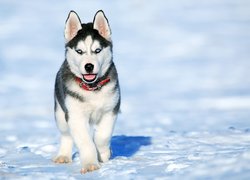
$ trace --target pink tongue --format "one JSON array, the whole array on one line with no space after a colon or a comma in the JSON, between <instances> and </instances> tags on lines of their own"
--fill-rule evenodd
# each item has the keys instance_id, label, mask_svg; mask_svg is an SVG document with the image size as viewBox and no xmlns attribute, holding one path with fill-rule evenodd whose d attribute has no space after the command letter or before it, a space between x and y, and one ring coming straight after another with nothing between
<instances>
[{"instance_id":1,"label":"pink tongue","mask_svg":"<svg viewBox=\"0 0 250 180\"><path fill-rule=\"evenodd\" d=\"M96 77L96 75L94 74L85 74L87 75L83 75L84 79L88 81L93 81Z\"/></svg>"}]
</instances>

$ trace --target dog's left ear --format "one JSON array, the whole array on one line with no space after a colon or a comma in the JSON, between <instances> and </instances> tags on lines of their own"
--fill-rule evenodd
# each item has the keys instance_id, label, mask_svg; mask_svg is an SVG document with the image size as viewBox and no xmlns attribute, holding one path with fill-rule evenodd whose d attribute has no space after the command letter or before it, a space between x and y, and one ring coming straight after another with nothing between
<instances>
[{"instance_id":1,"label":"dog's left ear","mask_svg":"<svg viewBox=\"0 0 250 180\"><path fill-rule=\"evenodd\" d=\"M111 41L111 30L109 25L108 20L105 15L103 11L101 10L99 10L96 14L93 21L93 28L97 30L98 30L99 34L103 37L109 41Z\"/></svg>"}]
</instances>

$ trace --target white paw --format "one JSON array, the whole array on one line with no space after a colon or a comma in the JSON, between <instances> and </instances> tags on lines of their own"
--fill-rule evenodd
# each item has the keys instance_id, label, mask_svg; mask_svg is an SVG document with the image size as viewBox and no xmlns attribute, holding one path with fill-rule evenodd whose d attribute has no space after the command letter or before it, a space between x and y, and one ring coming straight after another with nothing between
<instances>
[{"instance_id":1,"label":"white paw","mask_svg":"<svg viewBox=\"0 0 250 180\"><path fill-rule=\"evenodd\" d=\"M56 163L71 163L72 161L72 159L66 156L61 155L56 157L52 160Z\"/></svg>"},{"instance_id":2,"label":"white paw","mask_svg":"<svg viewBox=\"0 0 250 180\"><path fill-rule=\"evenodd\" d=\"M104 162L104 163L108 161L110 159L111 155L111 150L109 149L103 152L99 153L99 160L100 162Z\"/></svg>"},{"instance_id":3,"label":"white paw","mask_svg":"<svg viewBox=\"0 0 250 180\"><path fill-rule=\"evenodd\" d=\"M89 164L87 165L86 165L82 168L80 172L82 173L80 174L85 174L85 173L94 171L99 169L100 167L100 165L98 164Z\"/></svg>"}]
</instances>

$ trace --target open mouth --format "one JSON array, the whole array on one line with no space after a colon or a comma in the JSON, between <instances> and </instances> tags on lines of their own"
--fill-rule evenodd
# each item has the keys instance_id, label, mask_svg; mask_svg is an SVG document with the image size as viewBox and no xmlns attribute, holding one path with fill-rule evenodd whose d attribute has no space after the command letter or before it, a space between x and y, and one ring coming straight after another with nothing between
<instances>
[{"instance_id":1,"label":"open mouth","mask_svg":"<svg viewBox=\"0 0 250 180\"><path fill-rule=\"evenodd\" d=\"M90 83L95 81L97 76L97 74L83 74L83 78L86 82Z\"/></svg>"}]
</instances>

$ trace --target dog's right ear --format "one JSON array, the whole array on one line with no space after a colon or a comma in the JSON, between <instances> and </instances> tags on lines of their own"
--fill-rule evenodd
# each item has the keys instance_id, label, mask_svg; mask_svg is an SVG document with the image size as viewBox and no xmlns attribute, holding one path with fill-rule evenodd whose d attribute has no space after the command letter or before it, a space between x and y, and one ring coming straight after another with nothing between
<instances>
[{"instance_id":1,"label":"dog's right ear","mask_svg":"<svg viewBox=\"0 0 250 180\"><path fill-rule=\"evenodd\" d=\"M66 21L65 30L65 37L66 43L73 39L77 34L77 33L81 28L82 30L81 22L79 17L76 12L72 11L71 10Z\"/></svg>"}]
</instances>

